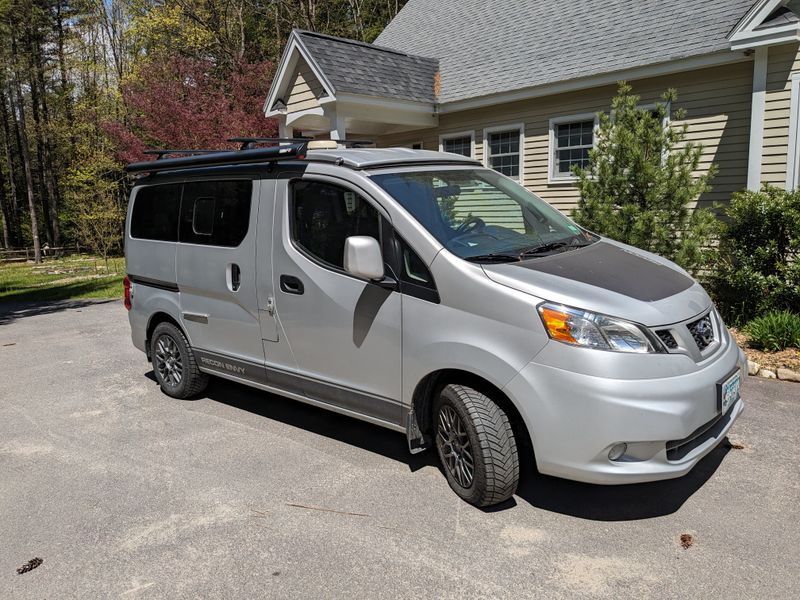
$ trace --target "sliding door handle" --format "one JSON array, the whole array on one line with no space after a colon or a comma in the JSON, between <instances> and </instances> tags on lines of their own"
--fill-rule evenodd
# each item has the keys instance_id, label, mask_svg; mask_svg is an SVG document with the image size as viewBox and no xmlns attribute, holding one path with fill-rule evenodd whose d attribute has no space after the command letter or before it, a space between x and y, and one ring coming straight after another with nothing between
<instances>
[{"instance_id":1,"label":"sliding door handle","mask_svg":"<svg viewBox=\"0 0 800 600\"><path fill-rule=\"evenodd\" d=\"M291 294L300 295L304 294L304 286L302 281L298 277L284 274L280 276L280 288L283 292Z\"/></svg>"},{"instance_id":2,"label":"sliding door handle","mask_svg":"<svg viewBox=\"0 0 800 600\"><path fill-rule=\"evenodd\" d=\"M232 292L237 292L241 285L241 271L239 266L233 262L227 265L226 274L226 281L228 289Z\"/></svg>"}]
</instances>

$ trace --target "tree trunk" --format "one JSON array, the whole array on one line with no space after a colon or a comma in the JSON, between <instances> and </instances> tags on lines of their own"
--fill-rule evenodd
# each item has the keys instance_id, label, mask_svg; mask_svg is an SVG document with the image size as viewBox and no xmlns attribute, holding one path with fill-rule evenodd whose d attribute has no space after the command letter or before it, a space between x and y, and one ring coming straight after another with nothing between
<instances>
[{"instance_id":1,"label":"tree trunk","mask_svg":"<svg viewBox=\"0 0 800 600\"><path fill-rule=\"evenodd\" d=\"M4 176L2 171L0 168L0 219L2 222L3 248L7 249L10 248L9 210L7 204L7 198L5 192Z\"/></svg>"},{"instance_id":2,"label":"tree trunk","mask_svg":"<svg viewBox=\"0 0 800 600\"><path fill-rule=\"evenodd\" d=\"M2 125L6 171L9 187L8 205L10 212L8 216L7 223L10 231L11 241L11 246L22 246L22 241L19 226L18 201L16 181L16 174L13 161L11 148L12 144L11 131L9 124L5 93L3 90L0 90L0 118Z\"/></svg>"},{"instance_id":3,"label":"tree trunk","mask_svg":"<svg viewBox=\"0 0 800 600\"><path fill-rule=\"evenodd\" d=\"M34 262L41 263L41 249L39 235L39 229L30 156L25 115L24 99L22 93L18 65L14 64L14 94L16 102L15 112L18 118L20 137L20 147L26 187L28 205L30 213L31 231L34 249ZM12 36L12 53L14 57L18 57L16 39Z\"/></svg>"},{"instance_id":4,"label":"tree trunk","mask_svg":"<svg viewBox=\"0 0 800 600\"><path fill-rule=\"evenodd\" d=\"M65 56L65 45L64 20L62 13L62 0L57 0L56 5L56 13L55 18L57 37L57 49L60 79L60 92L62 97L65 118L68 124L72 125L73 121L72 102L68 80ZM70 127L70 147L74 148L76 141L72 127Z\"/></svg>"},{"instance_id":5,"label":"tree trunk","mask_svg":"<svg viewBox=\"0 0 800 600\"><path fill-rule=\"evenodd\" d=\"M42 140L42 130L39 109L39 93L34 79L30 78L29 83L31 102L31 112L34 125L34 140L36 148L36 155L35 166L32 162L32 168L34 171L43 218L43 233L45 238L45 242L52 245L52 233L50 211L49 190L47 186L47 179L45 171L44 150Z\"/></svg>"},{"instance_id":6,"label":"tree trunk","mask_svg":"<svg viewBox=\"0 0 800 600\"><path fill-rule=\"evenodd\" d=\"M58 203L58 189L55 179L55 172L52 157L52 141L49 134L50 122L45 86L44 73L40 40L32 40L31 46L36 82L32 80L31 85L32 90L38 85L42 120L40 124L39 131L43 162L41 169L45 184L50 218L50 228L52 232L52 242L54 247L61 247L61 233L59 221Z\"/></svg>"}]
</instances>

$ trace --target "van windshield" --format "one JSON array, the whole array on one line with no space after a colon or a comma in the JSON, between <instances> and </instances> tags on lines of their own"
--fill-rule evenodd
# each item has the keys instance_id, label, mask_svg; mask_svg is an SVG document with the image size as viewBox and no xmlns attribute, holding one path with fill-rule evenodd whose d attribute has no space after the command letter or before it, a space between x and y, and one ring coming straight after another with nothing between
<instances>
[{"instance_id":1,"label":"van windshield","mask_svg":"<svg viewBox=\"0 0 800 600\"><path fill-rule=\"evenodd\" d=\"M436 239L457 256L477 262L496 262L509 261L567 251L596 241L598 237L580 228L548 204L521 186L493 171L486 169L431 170L373 175L372 179L416 218Z\"/></svg>"}]
</instances>

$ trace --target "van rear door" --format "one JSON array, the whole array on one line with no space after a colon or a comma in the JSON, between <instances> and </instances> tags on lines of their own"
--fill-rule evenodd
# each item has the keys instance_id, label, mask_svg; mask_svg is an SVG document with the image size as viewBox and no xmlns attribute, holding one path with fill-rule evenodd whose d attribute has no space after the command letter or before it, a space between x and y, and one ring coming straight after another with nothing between
<instances>
[{"instance_id":1,"label":"van rear door","mask_svg":"<svg viewBox=\"0 0 800 600\"><path fill-rule=\"evenodd\" d=\"M182 196L177 257L177 274L183 323L198 354L202 367L250 379L263 379L263 364L264 358L257 302L255 252L260 182L249 179L233 179L193 180L185 183Z\"/></svg>"}]
</instances>

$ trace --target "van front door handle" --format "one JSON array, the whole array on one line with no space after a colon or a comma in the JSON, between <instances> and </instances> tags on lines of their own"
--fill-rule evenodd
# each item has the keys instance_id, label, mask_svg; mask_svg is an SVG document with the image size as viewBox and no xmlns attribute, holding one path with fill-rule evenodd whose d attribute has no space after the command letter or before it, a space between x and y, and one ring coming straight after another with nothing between
<instances>
[{"instance_id":1,"label":"van front door handle","mask_svg":"<svg viewBox=\"0 0 800 600\"><path fill-rule=\"evenodd\" d=\"M280 289L284 292L297 295L302 295L304 292L304 286L301 280L294 276L284 274L280 276Z\"/></svg>"}]
</instances>

